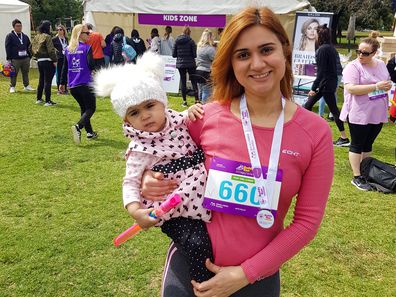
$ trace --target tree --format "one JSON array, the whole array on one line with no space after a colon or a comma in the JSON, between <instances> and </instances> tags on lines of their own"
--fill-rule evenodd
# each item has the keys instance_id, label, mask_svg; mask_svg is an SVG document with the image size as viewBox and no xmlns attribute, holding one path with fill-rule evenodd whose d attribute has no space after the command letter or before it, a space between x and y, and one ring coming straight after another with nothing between
<instances>
[{"instance_id":1,"label":"tree","mask_svg":"<svg viewBox=\"0 0 396 297\"><path fill-rule=\"evenodd\" d=\"M57 19L63 20L67 17L71 17L74 19L79 19L81 20L83 12L81 0L65 0L61 1L57 0L21 0L31 5L33 21L36 26L43 20L49 20L52 24L56 24Z\"/></svg>"},{"instance_id":2,"label":"tree","mask_svg":"<svg viewBox=\"0 0 396 297\"><path fill-rule=\"evenodd\" d=\"M333 42L336 43L336 30L346 29L348 26L349 17L352 13L356 15L356 25L357 29L389 30L391 29L393 21L393 15L392 2L395 0L351 0L347 1L343 0L310 0L311 5L315 7L317 11L324 12L333 12L334 14L332 29L333 31Z\"/></svg>"}]
</instances>

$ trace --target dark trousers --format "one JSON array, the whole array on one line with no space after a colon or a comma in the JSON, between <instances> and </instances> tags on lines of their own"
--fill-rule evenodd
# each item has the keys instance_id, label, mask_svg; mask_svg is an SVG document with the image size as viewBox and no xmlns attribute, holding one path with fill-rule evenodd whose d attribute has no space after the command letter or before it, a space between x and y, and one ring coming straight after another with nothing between
<instances>
[{"instance_id":1,"label":"dark trousers","mask_svg":"<svg viewBox=\"0 0 396 297\"><path fill-rule=\"evenodd\" d=\"M84 127L87 133L92 133L93 131L90 120L94 113L96 109L96 98L90 87L85 85L81 85L83 86L78 86L70 89L71 94L79 104L81 112L81 117L77 124L81 130Z\"/></svg>"},{"instance_id":2,"label":"dark trousers","mask_svg":"<svg viewBox=\"0 0 396 297\"><path fill-rule=\"evenodd\" d=\"M190 67L192 68L178 68L179 74L180 72L181 87L182 97L184 102L186 102L187 88L187 71L193 87L193 88L195 100L197 102L199 101L198 94L198 86L195 77L196 72L196 68L194 67Z\"/></svg>"},{"instance_id":3,"label":"dark trousers","mask_svg":"<svg viewBox=\"0 0 396 297\"><path fill-rule=\"evenodd\" d=\"M99 58L101 59L94 59L94 70L99 70L105 66L105 59L103 58Z\"/></svg>"},{"instance_id":4,"label":"dark trousers","mask_svg":"<svg viewBox=\"0 0 396 297\"><path fill-rule=\"evenodd\" d=\"M39 78L39 82L37 90L37 100L42 100L43 92L44 90L45 97L45 101L47 102L51 101L51 86L53 77L55 73L55 67L52 61L40 61L39 63L38 61Z\"/></svg>"},{"instance_id":5,"label":"dark trousers","mask_svg":"<svg viewBox=\"0 0 396 297\"><path fill-rule=\"evenodd\" d=\"M315 103L322 97L323 97L328 107L330 112L333 114L334 120L340 132L345 131L344 124L339 118L340 112L337 106L336 101L335 93L323 92L319 91L313 96L309 96L307 101L304 106L307 109L311 111Z\"/></svg>"},{"instance_id":6,"label":"dark trousers","mask_svg":"<svg viewBox=\"0 0 396 297\"><path fill-rule=\"evenodd\" d=\"M173 242L168 250L167 260L166 258L165 268L163 276L162 293L161 297L190 297L195 296L192 289L191 278L189 274L189 264L184 254L180 252L180 251ZM280 297L280 276L279 271L272 275L248 285L231 295L230 297Z\"/></svg>"},{"instance_id":7,"label":"dark trousers","mask_svg":"<svg viewBox=\"0 0 396 297\"><path fill-rule=\"evenodd\" d=\"M60 82L61 78L62 70L64 62L64 57L60 57L62 58L58 58L58 60L56 70L56 76L57 88L59 89ZM66 79L65 86L65 91L67 91L67 81ZM66 78L67 80L67 75Z\"/></svg>"},{"instance_id":8,"label":"dark trousers","mask_svg":"<svg viewBox=\"0 0 396 297\"><path fill-rule=\"evenodd\" d=\"M367 153L372 151L372 146L376 138L380 132L383 126L383 123L376 124L372 124L362 125L350 123L348 122L351 138L351 142L349 151L355 153L359 154L363 152Z\"/></svg>"},{"instance_id":9,"label":"dark trousers","mask_svg":"<svg viewBox=\"0 0 396 297\"><path fill-rule=\"evenodd\" d=\"M15 76L10 77L11 83L11 87L16 87L17 77L20 70L22 73L23 84L26 88L29 84L29 76L30 62L30 58L26 57L28 58L20 59L13 59L12 58L11 63L15 68L16 73Z\"/></svg>"}]
</instances>

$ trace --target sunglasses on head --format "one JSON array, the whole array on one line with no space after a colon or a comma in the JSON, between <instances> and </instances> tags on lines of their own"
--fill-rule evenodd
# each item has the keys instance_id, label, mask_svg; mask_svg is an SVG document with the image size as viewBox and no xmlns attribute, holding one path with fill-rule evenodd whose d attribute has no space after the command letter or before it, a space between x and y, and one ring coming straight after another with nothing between
<instances>
[{"instance_id":1,"label":"sunglasses on head","mask_svg":"<svg viewBox=\"0 0 396 297\"><path fill-rule=\"evenodd\" d=\"M366 57L367 57L372 54L376 52L375 50L371 52L368 52L362 51L358 49L357 48L356 53L359 57L360 54Z\"/></svg>"}]
</instances>

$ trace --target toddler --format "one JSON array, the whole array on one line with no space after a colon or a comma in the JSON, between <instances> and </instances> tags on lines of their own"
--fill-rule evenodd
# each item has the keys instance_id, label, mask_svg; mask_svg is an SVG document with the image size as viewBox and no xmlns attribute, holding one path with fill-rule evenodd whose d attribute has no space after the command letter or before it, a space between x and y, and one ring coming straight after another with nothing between
<instances>
[{"instance_id":1,"label":"toddler","mask_svg":"<svg viewBox=\"0 0 396 297\"><path fill-rule=\"evenodd\" d=\"M123 183L123 202L126 209L142 228L148 228L154 225L161 226L162 231L171 238L187 256L191 269L191 278L199 282L207 280L214 275L204 267L206 258L213 259L211 243L205 225L210 219L210 212L202 207L204 191L207 176L204 164L204 154L191 139L186 124L187 113L182 114L167 108L167 97L162 85L164 73L164 65L161 56L147 51L135 64L128 64L100 70L95 77L95 89L97 94L103 96L110 96L114 110L124 121L124 134L132 139L125 155L126 161L126 173ZM182 203L159 219L154 219L148 216L149 208L158 207L161 202L155 202L144 199L140 193L141 178L146 169L164 173L165 177L178 181L179 185L173 194L178 193L182 199Z\"/></svg>"}]
</instances>

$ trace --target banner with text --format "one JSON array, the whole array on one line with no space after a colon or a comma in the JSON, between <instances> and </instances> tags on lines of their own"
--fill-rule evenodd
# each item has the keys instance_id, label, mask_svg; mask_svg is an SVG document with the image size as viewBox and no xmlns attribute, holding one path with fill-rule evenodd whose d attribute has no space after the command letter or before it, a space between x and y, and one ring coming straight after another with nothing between
<instances>
[{"instance_id":1,"label":"banner with text","mask_svg":"<svg viewBox=\"0 0 396 297\"><path fill-rule=\"evenodd\" d=\"M174 14L138 14L138 20L139 24L146 25L156 25L183 26L187 25L193 27L225 27L226 21L226 15L212 15Z\"/></svg>"}]
</instances>

